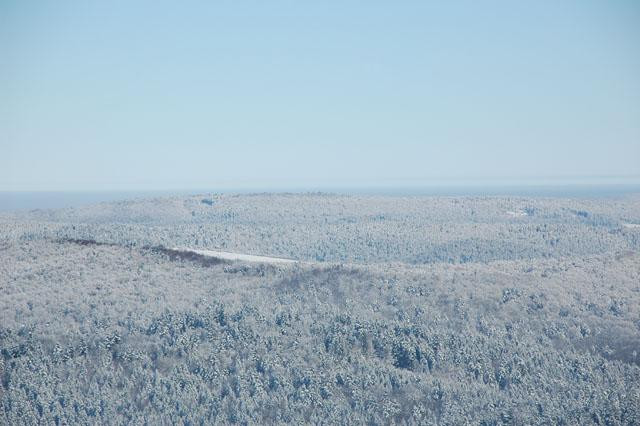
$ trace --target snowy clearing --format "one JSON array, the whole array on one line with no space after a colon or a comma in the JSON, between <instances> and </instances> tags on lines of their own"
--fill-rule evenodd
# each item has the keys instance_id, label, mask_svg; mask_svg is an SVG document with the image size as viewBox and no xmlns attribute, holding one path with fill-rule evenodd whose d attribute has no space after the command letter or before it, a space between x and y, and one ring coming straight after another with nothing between
<instances>
[{"instance_id":1,"label":"snowy clearing","mask_svg":"<svg viewBox=\"0 0 640 426\"><path fill-rule=\"evenodd\" d=\"M282 258L263 256L244 254L229 252L209 250L201 250L185 248L175 248L172 250L176 250L194 253L200 255L224 260L252 262L257 263L280 264L289 264L298 262L297 260Z\"/></svg>"},{"instance_id":2,"label":"snowy clearing","mask_svg":"<svg viewBox=\"0 0 640 426\"><path fill-rule=\"evenodd\" d=\"M526 212L523 210L520 210L516 211L508 211L505 213L509 216L514 217L524 217L528 216L527 212Z\"/></svg>"}]
</instances>

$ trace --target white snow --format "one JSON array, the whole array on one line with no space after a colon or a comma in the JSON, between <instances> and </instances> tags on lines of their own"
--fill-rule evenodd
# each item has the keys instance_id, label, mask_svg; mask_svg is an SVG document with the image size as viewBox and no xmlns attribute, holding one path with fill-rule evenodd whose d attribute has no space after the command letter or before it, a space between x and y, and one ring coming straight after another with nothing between
<instances>
[{"instance_id":1,"label":"white snow","mask_svg":"<svg viewBox=\"0 0 640 426\"><path fill-rule=\"evenodd\" d=\"M299 262L293 259L263 256L220 251L210 250L201 250L185 248L175 248L175 250L190 252L200 255L224 260L239 261L274 264L290 264Z\"/></svg>"},{"instance_id":2,"label":"white snow","mask_svg":"<svg viewBox=\"0 0 640 426\"><path fill-rule=\"evenodd\" d=\"M523 210L520 210L516 211L507 211L506 214L513 217L521 217L528 216L528 214Z\"/></svg>"},{"instance_id":3,"label":"white snow","mask_svg":"<svg viewBox=\"0 0 640 426\"><path fill-rule=\"evenodd\" d=\"M626 226L625 227L633 229L640 229L640 224L632 223L626 223L622 225Z\"/></svg>"}]
</instances>

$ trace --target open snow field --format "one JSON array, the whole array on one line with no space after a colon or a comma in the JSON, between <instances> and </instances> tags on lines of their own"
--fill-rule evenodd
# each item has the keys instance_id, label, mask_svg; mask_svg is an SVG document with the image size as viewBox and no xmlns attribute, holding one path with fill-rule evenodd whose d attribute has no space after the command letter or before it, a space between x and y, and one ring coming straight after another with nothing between
<instances>
[{"instance_id":1,"label":"open snow field","mask_svg":"<svg viewBox=\"0 0 640 426\"><path fill-rule=\"evenodd\" d=\"M186 248L174 248L173 250L189 252L204 256L222 260L246 262L253 263L276 264L290 264L298 262L297 260L274 257L245 254L211 250L198 250Z\"/></svg>"}]
</instances>

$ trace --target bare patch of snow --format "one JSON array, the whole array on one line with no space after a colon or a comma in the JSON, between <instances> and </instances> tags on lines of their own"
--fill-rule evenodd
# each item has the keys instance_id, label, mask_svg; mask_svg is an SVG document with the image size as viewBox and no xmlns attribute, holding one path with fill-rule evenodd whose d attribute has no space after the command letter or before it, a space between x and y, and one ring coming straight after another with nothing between
<instances>
[{"instance_id":1,"label":"bare patch of snow","mask_svg":"<svg viewBox=\"0 0 640 426\"><path fill-rule=\"evenodd\" d=\"M528 213L525 211L521 209L517 211L507 211L506 214L512 217L523 217L528 216Z\"/></svg>"},{"instance_id":2,"label":"bare patch of snow","mask_svg":"<svg viewBox=\"0 0 640 426\"><path fill-rule=\"evenodd\" d=\"M229 252L210 250L202 250L183 248L176 248L173 250L179 250L194 253L200 255L224 260L237 261L241 261L257 263L278 264L290 264L298 262L297 260L284 258L261 256Z\"/></svg>"}]
</instances>

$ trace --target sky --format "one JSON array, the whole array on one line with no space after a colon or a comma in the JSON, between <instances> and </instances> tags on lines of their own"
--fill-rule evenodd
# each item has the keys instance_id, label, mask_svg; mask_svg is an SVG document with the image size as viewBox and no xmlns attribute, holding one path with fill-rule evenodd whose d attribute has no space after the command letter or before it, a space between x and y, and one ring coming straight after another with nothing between
<instances>
[{"instance_id":1,"label":"sky","mask_svg":"<svg viewBox=\"0 0 640 426\"><path fill-rule=\"evenodd\" d=\"M455 182L499 182L633 179L640 177L640 2L634 0L590 1L342 1L219 1L215 2L115 1L0 1L0 190L144 190L257 186L268 188Z\"/></svg>"}]
</instances>

